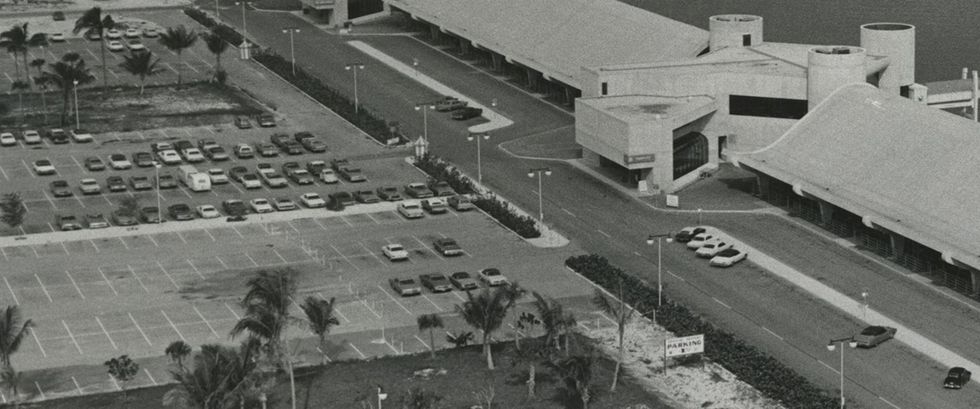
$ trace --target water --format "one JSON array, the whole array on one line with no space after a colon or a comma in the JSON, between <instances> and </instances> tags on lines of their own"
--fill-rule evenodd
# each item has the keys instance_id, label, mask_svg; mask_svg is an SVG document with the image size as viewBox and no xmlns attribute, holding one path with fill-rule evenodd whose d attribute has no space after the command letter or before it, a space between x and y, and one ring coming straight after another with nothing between
<instances>
[{"instance_id":1,"label":"water","mask_svg":"<svg viewBox=\"0 0 980 409\"><path fill-rule=\"evenodd\" d=\"M875 22L898 22L916 25L916 81L920 83L959 78L962 67L980 70L980 1L976 0L621 0L621 1L706 30L709 16L719 14L750 14L762 16L765 21L764 36L767 41L797 43L837 45L859 45L860 25Z\"/></svg>"}]
</instances>

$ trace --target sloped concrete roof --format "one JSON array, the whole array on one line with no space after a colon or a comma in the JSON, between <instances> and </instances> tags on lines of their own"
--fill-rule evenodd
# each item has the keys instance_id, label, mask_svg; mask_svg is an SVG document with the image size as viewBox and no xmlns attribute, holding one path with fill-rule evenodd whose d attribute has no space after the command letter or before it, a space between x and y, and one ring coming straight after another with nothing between
<instances>
[{"instance_id":1,"label":"sloped concrete roof","mask_svg":"<svg viewBox=\"0 0 980 409\"><path fill-rule=\"evenodd\" d=\"M464 37L482 47L495 51L569 85L580 88L581 68L601 65L691 59L708 46L708 33L704 30L613 0L385 0L389 4L454 34Z\"/></svg>"},{"instance_id":2,"label":"sloped concrete roof","mask_svg":"<svg viewBox=\"0 0 980 409\"><path fill-rule=\"evenodd\" d=\"M777 178L808 194L829 202L863 217L870 222L917 241L967 265L980 269L980 219L977 212L980 195L980 124L897 96L884 93L871 85L856 84L842 87L810 112L774 143L757 151L734 155L737 162Z\"/></svg>"}]
</instances>

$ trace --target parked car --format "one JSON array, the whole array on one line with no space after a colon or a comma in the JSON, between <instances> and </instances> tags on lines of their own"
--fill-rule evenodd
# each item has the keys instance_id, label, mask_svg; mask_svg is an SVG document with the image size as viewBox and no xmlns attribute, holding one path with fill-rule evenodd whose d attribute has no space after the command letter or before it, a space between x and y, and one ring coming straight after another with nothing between
<instances>
[{"instance_id":1,"label":"parked car","mask_svg":"<svg viewBox=\"0 0 980 409\"><path fill-rule=\"evenodd\" d=\"M465 101L450 97L444 99L437 102L435 106L435 110L441 112L445 112L457 110L465 107L469 104Z\"/></svg>"},{"instance_id":2,"label":"parked car","mask_svg":"<svg viewBox=\"0 0 980 409\"><path fill-rule=\"evenodd\" d=\"M252 127L251 123L246 116L237 116L234 121L234 124L237 128L242 129L249 129Z\"/></svg>"},{"instance_id":3,"label":"parked car","mask_svg":"<svg viewBox=\"0 0 980 409\"><path fill-rule=\"evenodd\" d=\"M279 155L279 151L277 147L270 143L265 143L261 142L255 144L255 151L257 151L260 156L265 157L275 157Z\"/></svg>"},{"instance_id":4,"label":"parked car","mask_svg":"<svg viewBox=\"0 0 980 409\"><path fill-rule=\"evenodd\" d=\"M418 276L422 285L434 293L445 292L451 291L453 287L445 275L438 273L434 273L430 274L422 274Z\"/></svg>"},{"instance_id":5,"label":"parked car","mask_svg":"<svg viewBox=\"0 0 980 409\"><path fill-rule=\"evenodd\" d=\"M410 219L421 218L425 215L419 203L415 201L404 201L398 204L397 211L401 214L406 218Z\"/></svg>"},{"instance_id":6,"label":"parked car","mask_svg":"<svg viewBox=\"0 0 980 409\"><path fill-rule=\"evenodd\" d=\"M128 190L127 185L124 179L121 176L116 175L110 176L106 179L106 187L109 192L122 192Z\"/></svg>"},{"instance_id":7,"label":"parked car","mask_svg":"<svg viewBox=\"0 0 980 409\"><path fill-rule=\"evenodd\" d=\"M141 41L133 39L126 41L126 46L130 51L135 52L141 52L147 50L145 46Z\"/></svg>"},{"instance_id":8,"label":"parked car","mask_svg":"<svg viewBox=\"0 0 980 409\"><path fill-rule=\"evenodd\" d=\"M237 216L244 215L248 213L248 208L242 200L236 199L227 199L222 202L222 206L224 213L230 216Z\"/></svg>"},{"instance_id":9,"label":"parked car","mask_svg":"<svg viewBox=\"0 0 980 409\"><path fill-rule=\"evenodd\" d=\"M102 214L98 213L88 214L85 217L85 223L88 229L97 229L106 228L110 226L109 222Z\"/></svg>"},{"instance_id":10,"label":"parked car","mask_svg":"<svg viewBox=\"0 0 980 409\"><path fill-rule=\"evenodd\" d=\"M461 212L471 210L476 207L468 196L462 195L451 196L447 201L448 205L457 211Z\"/></svg>"},{"instance_id":11,"label":"parked car","mask_svg":"<svg viewBox=\"0 0 980 409\"><path fill-rule=\"evenodd\" d=\"M361 190L359 191L355 191L354 195L357 202L366 204L377 203L381 201L374 191L370 190Z\"/></svg>"},{"instance_id":12,"label":"parked car","mask_svg":"<svg viewBox=\"0 0 980 409\"><path fill-rule=\"evenodd\" d=\"M226 173L223 169L219 168L212 168L208 169L207 173L210 178L212 185L217 185L230 183L228 177Z\"/></svg>"},{"instance_id":13,"label":"parked car","mask_svg":"<svg viewBox=\"0 0 980 409\"><path fill-rule=\"evenodd\" d=\"M260 127L275 127L276 125L275 118L272 114L268 113L262 113L257 118L257 122Z\"/></svg>"},{"instance_id":14,"label":"parked car","mask_svg":"<svg viewBox=\"0 0 980 409\"><path fill-rule=\"evenodd\" d=\"M132 168L132 162L129 161L125 155L120 153L119 153L109 155L109 166L116 170L124 170Z\"/></svg>"},{"instance_id":15,"label":"parked car","mask_svg":"<svg viewBox=\"0 0 980 409\"><path fill-rule=\"evenodd\" d=\"M382 252L386 258L392 261L401 261L408 260L409 254L401 244L393 243L392 244L388 244L382 247Z\"/></svg>"},{"instance_id":16,"label":"parked car","mask_svg":"<svg viewBox=\"0 0 980 409\"><path fill-rule=\"evenodd\" d=\"M690 249L697 249L701 247L706 242L716 238L716 234L705 232L696 235L692 237L690 241L685 244Z\"/></svg>"},{"instance_id":17,"label":"parked car","mask_svg":"<svg viewBox=\"0 0 980 409\"><path fill-rule=\"evenodd\" d=\"M157 180L158 188L163 189L170 189L178 187L177 179L172 175L168 173L164 173L159 175L159 179Z\"/></svg>"},{"instance_id":18,"label":"parked car","mask_svg":"<svg viewBox=\"0 0 980 409\"><path fill-rule=\"evenodd\" d=\"M0 135L0 146L8 147L17 145L17 140L13 133L9 132L2 132Z\"/></svg>"},{"instance_id":19,"label":"parked car","mask_svg":"<svg viewBox=\"0 0 980 409\"><path fill-rule=\"evenodd\" d=\"M111 40L106 42L106 49L107 49L114 52L122 51L126 49L126 48L121 41L115 40Z\"/></svg>"},{"instance_id":20,"label":"parked car","mask_svg":"<svg viewBox=\"0 0 980 409\"><path fill-rule=\"evenodd\" d=\"M482 281L483 281L489 286L499 286L507 284L508 282L507 278L496 268L488 268L480 271L478 275Z\"/></svg>"},{"instance_id":21,"label":"parked car","mask_svg":"<svg viewBox=\"0 0 980 409\"><path fill-rule=\"evenodd\" d=\"M100 158L96 157L86 157L84 160L84 165L87 170L92 171L101 171L106 169L106 165Z\"/></svg>"},{"instance_id":22,"label":"parked car","mask_svg":"<svg viewBox=\"0 0 980 409\"><path fill-rule=\"evenodd\" d=\"M299 142L301 146L307 150L312 153L322 153L327 151L328 147L326 143L317 139L313 138L306 138Z\"/></svg>"},{"instance_id":23,"label":"parked car","mask_svg":"<svg viewBox=\"0 0 980 409\"><path fill-rule=\"evenodd\" d=\"M154 166L154 160L152 154L149 152L136 152L132 154L133 163L138 167L149 167Z\"/></svg>"},{"instance_id":24,"label":"parked car","mask_svg":"<svg viewBox=\"0 0 980 409\"><path fill-rule=\"evenodd\" d=\"M295 141L300 142L302 142L304 139L315 138L315 134L314 136L311 132L306 131L302 131L300 132L296 132L293 136Z\"/></svg>"},{"instance_id":25,"label":"parked car","mask_svg":"<svg viewBox=\"0 0 980 409\"><path fill-rule=\"evenodd\" d=\"M237 158L242 159L250 159L254 157L255 151L251 146L247 144L242 143L237 145L232 149Z\"/></svg>"},{"instance_id":26,"label":"parked car","mask_svg":"<svg viewBox=\"0 0 980 409\"><path fill-rule=\"evenodd\" d=\"M447 257L463 255L465 253L462 249L454 239L450 238L439 238L441 239L436 239L433 243L435 250L442 255Z\"/></svg>"},{"instance_id":27,"label":"parked car","mask_svg":"<svg viewBox=\"0 0 980 409\"><path fill-rule=\"evenodd\" d=\"M83 195L96 194L101 194L101 187L98 182L94 179L90 178L81 179L79 187Z\"/></svg>"},{"instance_id":28,"label":"parked car","mask_svg":"<svg viewBox=\"0 0 980 409\"><path fill-rule=\"evenodd\" d=\"M478 117L482 115L483 110L479 108L469 107L463 107L452 112L451 117L454 120L466 120Z\"/></svg>"},{"instance_id":29,"label":"parked car","mask_svg":"<svg viewBox=\"0 0 980 409\"><path fill-rule=\"evenodd\" d=\"M191 147L182 150L181 153L183 159L189 163L197 163L205 161L207 159L198 148Z\"/></svg>"},{"instance_id":30,"label":"parked car","mask_svg":"<svg viewBox=\"0 0 980 409\"><path fill-rule=\"evenodd\" d=\"M71 139L77 143L88 143L94 141L94 138L90 133L85 130L81 129L74 129L69 132Z\"/></svg>"},{"instance_id":31,"label":"parked car","mask_svg":"<svg viewBox=\"0 0 980 409\"><path fill-rule=\"evenodd\" d=\"M874 347L894 337L898 329L885 326L870 326L865 328L857 335L855 335L853 339L859 347L870 348Z\"/></svg>"},{"instance_id":32,"label":"parked car","mask_svg":"<svg viewBox=\"0 0 980 409\"><path fill-rule=\"evenodd\" d=\"M55 21L63 21L65 20L65 16L64 12L60 11L56 11L52 14L54 22Z\"/></svg>"},{"instance_id":33,"label":"parked car","mask_svg":"<svg viewBox=\"0 0 980 409\"><path fill-rule=\"evenodd\" d=\"M424 210L431 214L439 214L446 213L448 210L445 200L440 198L429 198L421 201L421 205Z\"/></svg>"},{"instance_id":34,"label":"parked car","mask_svg":"<svg viewBox=\"0 0 980 409\"><path fill-rule=\"evenodd\" d=\"M138 224L138 221L136 216L118 209L111 213L111 218L113 223L118 226L130 226Z\"/></svg>"},{"instance_id":35,"label":"parked car","mask_svg":"<svg viewBox=\"0 0 980 409\"><path fill-rule=\"evenodd\" d=\"M261 198L257 198L250 200L250 206L255 213L270 213L274 211L274 209L271 204L267 199Z\"/></svg>"},{"instance_id":36,"label":"parked car","mask_svg":"<svg viewBox=\"0 0 980 409\"><path fill-rule=\"evenodd\" d=\"M70 142L70 140L66 132L62 129L58 128L48 130L48 137L52 143L57 144L66 144Z\"/></svg>"},{"instance_id":37,"label":"parked car","mask_svg":"<svg viewBox=\"0 0 980 409\"><path fill-rule=\"evenodd\" d=\"M88 30L84 35L85 38L91 41L98 41L102 40L102 37L99 31L95 30Z\"/></svg>"},{"instance_id":38,"label":"parked car","mask_svg":"<svg viewBox=\"0 0 980 409\"><path fill-rule=\"evenodd\" d=\"M57 173L56 169L50 161L45 159L43 159L34 161L32 166L35 173L40 176L48 175L52 175Z\"/></svg>"},{"instance_id":39,"label":"parked car","mask_svg":"<svg viewBox=\"0 0 980 409\"><path fill-rule=\"evenodd\" d=\"M174 165L181 164L182 160L178 153L174 150L163 150L157 152L157 157L163 164L168 165Z\"/></svg>"},{"instance_id":40,"label":"parked car","mask_svg":"<svg viewBox=\"0 0 980 409\"><path fill-rule=\"evenodd\" d=\"M355 204L356 202L352 194L348 192L344 191L340 191L329 194L330 203L339 203L345 206L350 206Z\"/></svg>"},{"instance_id":41,"label":"parked car","mask_svg":"<svg viewBox=\"0 0 980 409\"><path fill-rule=\"evenodd\" d=\"M334 170L333 169L325 168L320 171L319 176L320 180L324 183L328 184L332 184L339 183L339 180Z\"/></svg>"},{"instance_id":42,"label":"parked car","mask_svg":"<svg viewBox=\"0 0 980 409\"><path fill-rule=\"evenodd\" d=\"M54 197L58 198L61 197L69 197L73 195L73 192L70 187L67 181L63 180L55 180L50 183L50 189Z\"/></svg>"},{"instance_id":43,"label":"parked car","mask_svg":"<svg viewBox=\"0 0 980 409\"><path fill-rule=\"evenodd\" d=\"M733 248L729 248L719 252L711 259L709 264L712 266L723 267L729 267L747 258L747 253L743 251Z\"/></svg>"},{"instance_id":44,"label":"parked car","mask_svg":"<svg viewBox=\"0 0 980 409\"><path fill-rule=\"evenodd\" d=\"M690 242L694 236L707 231L707 228L703 226L695 226L693 227L685 227L675 234L674 238L677 242L684 243Z\"/></svg>"},{"instance_id":45,"label":"parked car","mask_svg":"<svg viewBox=\"0 0 980 409\"><path fill-rule=\"evenodd\" d=\"M288 182L283 176L273 170L272 172L264 172L260 173L260 177L268 187L272 188L283 188L288 186Z\"/></svg>"},{"instance_id":46,"label":"parked car","mask_svg":"<svg viewBox=\"0 0 980 409\"><path fill-rule=\"evenodd\" d=\"M155 28L149 27L148 28L144 28L142 31L143 36L149 38L153 38L158 37L159 33Z\"/></svg>"},{"instance_id":47,"label":"parked car","mask_svg":"<svg viewBox=\"0 0 980 409\"><path fill-rule=\"evenodd\" d=\"M76 217L72 215L55 215L55 223L59 228L60 230L65 231L80 230L82 227L80 223Z\"/></svg>"},{"instance_id":48,"label":"parked car","mask_svg":"<svg viewBox=\"0 0 980 409\"><path fill-rule=\"evenodd\" d=\"M450 282L454 285L459 289L465 291L478 289L479 287L477 282L469 273L465 272L456 272L451 274L449 278Z\"/></svg>"},{"instance_id":49,"label":"parked car","mask_svg":"<svg viewBox=\"0 0 980 409\"><path fill-rule=\"evenodd\" d=\"M278 148L280 149L284 148L284 147L287 142L292 140L288 134L282 133L275 133L270 136L270 142Z\"/></svg>"},{"instance_id":50,"label":"parked car","mask_svg":"<svg viewBox=\"0 0 980 409\"><path fill-rule=\"evenodd\" d=\"M318 208L325 207L327 204L325 200L317 193L306 193L300 196L301 203L308 208Z\"/></svg>"},{"instance_id":51,"label":"parked car","mask_svg":"<svg viewBox=\"0 0 980 409\"><path fill-rule=\"evenodd\" d=\"M411 278L390 278L389 283L392 288L398 295L402 296L421 295L421 287Z\"/></svg>"},{"instance_id":52,"label":"parked car","mask_svg":"<svg viewBox=\"0 0 980 409\"><path fill-rule=\"evenodd\" d=\"M194 148L194 144L188 140L178 140L173 143L173 150L177 151L177 152L181 153L187 149Z\"/></svg>"},{"instance_id":53,"label":"parked car","mask_svg":"<svg viewBox=\"0 0 980 409\"><path fill-rule=\"evenodd\" d=\"M306 167L305 167L308 172L313 175L319 175L322 170L326 169L327 166L325 162L321 160L314 160L307 162Z\"/></svg>"},{"instance_id":54,"label":"parked car","mask_svg":"<svg viewBox=\"0 0 980 409\"><path fill-rule=\"evenodd\" d=\"M180 203L168 206L168 212L171 218L175 220L181 221L192 220L194 219L194 214L189 206L185 204Z\"/></svg>"},{"instance_id":55,"label":"parked car","mask_svg":"<svg viewBox=\"0 0 980 409\"><path fill-rule=\"evenodd\" d=\"M406 193L409 197L421 199L424 198L429 198L434 196L434 194L425 184L421 183L410 183L405 185L404 189Z\"/></svg>"},{"instance_id":56,"label":"parked car","mask_svg":"<svg viewBox=\"0 0 980 409\"><path fill-rule=\"evenodd\" d=\"M696 256L704 258L711 258L718 254L721 251L733 248L733 244L728 240L718 238L706 242L695 251Z\"/></svg>"},{"instance_id":57,"label":"parked car","mask_svg":"<svg viewBox=\"0 0 980 409\"><path fill-rule=\"evenodd\" d=\"M161 223L162 221L160 211L158 207L152 206L148 206L140 209L140 220L144 223Z\"/></svg>"},{"instance_id":58,"label":"parked car","mask_svg":"<svg viewBox=\"0 0 980 409\"><path fill-rule=\"evenodd\" d=\"M131 27L126 29L124 33L124 37L131 39L139 38L141 34L139 30Z\"/></svg>"},{"instance_id":59,"label":"parked car","mask_svg":"<svg viewBox=\"0 0 980 409\"><path fill-rule=\"evenodd\" d=\"M121 39L123 35L123 33L117 29L113 28L108 29L105 34L106 38L111 40L114 39Z\"/></svg>"},{"instance_id":60,"label":"parked car","mask_svg":"<svg viewBox=\"0 0 980 409\"><path fill-rule=\"evenodd\" d=\"M304 169L295 169L287 174L290 180L299 185L306 185L314 183L314 178L309 172Z\"/></svg>"},{"instance_id":61,"label":"parked car","mask_svg":"<svg viewBox=\"0 0 980 409\"><path fill-rule=\"evenodd\" d=\"M166 150L175 150L174 145L168 142L154 142L149 145L153 153L155 153Z\"/></svg>"},{"instance_id":62,"label":"parked car","mask_svg":"<svg viewBox=\"0 0 980 409\"><path fill-rule=\"evenodd\" d=\"M213 205L209 205L205 204L206 205L200 205L196 207L196 211L199 217L203 219L207 219L216 218L220 217L221 215L217 209Z\"/></svg>"},{"instance_id":63,"label":"parked car","mask_svg":"<svg viewBox=\"0 0 980 409\"><path fill-rule=\"evenodd\" d=\"M298 155L302 154L304 150L303 146L299 143L291 140L286 141L281 149L288 155Z\"/></svg>"},{"instance_id":64,"label":"parked car","mask_svg":"<svg viewBox=\"0 0 980 409\"><path fill-rule=\"evenodd\" d=\"M212 146L203 149L202 151L204 155L208 158L213 161L223 161L231 159L227 152L223 147L219 146Z\"/></svg>"},{"instance_id":65,"label":"parked car","mask_svg":"<svg viewBox=\"0 0 980 409\"><path fill-rule=\"evenodd\" d=\"M252 173L247 173L242 176L240 181L245 189L261 189L262 185L261 179L256 175Z\"/></svg>"},{"instance_id":66,"label":"parked car","mask_svg":"<svg viewBox=\"0 0 980 409\"><path fill-rule=\"evenodd\" d=\"M403 199L401 195L396 187L389 186L387 187L381 187L377 188L377 193L378 197L382 200L389 201L399 201Z\"/></svg>"},{"instance_id":67,"label":"parked car","mask_svg":"<svg viewBox=\"0 0 980 409\"><path fill-rule=\"evenodd\" d=\"M284 174L288 175L290 172L301 169L301 167L298 162L292 161L288 161L290 162L286 162L281 165L281 170Z\"/></svg>"},{"instance_id":68,"label":"parked car","mask_svg":"<svg viewBox=\"0 0 980 409\"><path fill-rule=\"evenodd\" d=\"M129 183L131 187L134 191L148 190L153 188L152 182L149 177L143 176L131 176L129 179Z\"/></svg>"},{"instance_id":69,"label":"parked car","mask_svg":"<svg viewBox=\"0 0 980 409\"><path fill-rule=\"evenodd\" d=\"M428 186L431 191L433 192L434 196L441 197L455 196L456 192L452 188L447 181L436 181Z\"/></svg>"},{"instance_id":70,"label":"parked car","mask_svg":"<svg viewBox=\"0 0 980 409\"><path fill-rule=\"evenodd\" d=\"M203 138L198 140L196 145L200 150L204 151L212 147L219 147L220 145L212 138Z\"/></svg>"},{"instance_id":71,"label":"parked car","mask_svg":"<svg viewBox=\"0 0 980 409\"><path fill-rule=\"evenodd\" d=\"M284 211L297 210L298 208L297 204L292 200L288 198L284 197L281 197L272 199L272 204L276 211Z\"/></svg>"},{"instance_id":72,"label":"parked car","mask_svg":"<svg viewBox=\"0 0 980 409\"><path fill-rule=\"evenodd\" d=\"M36 144L41 144L42 140L40 134L35 130L25 130L22 134L23 139L25 144L31 145Z\"/></svg>"},{"instance_id":73,"label":"parked car","mask_svg":"<svg viewBox=\"0 0 980 409\"><path fill-rule=\"evenodd\" d=\"M962 367L953 367L948 372L943 384L944 388L951 389L961 389L966 383L970 381L971 376L971 372Z\"/></svg>"},{"instance_id":74,"label":"parked car","mask_svg":"<svg viewBox=\"0 0 980 409\"><path fill-rule=\"evenodd\" d=\"M275 168L269 163L266 163L263 162L256 164L256 170L259 175L268 173L275 172Z\"/></svg>"},{"instance_id":75,"label":"parked car","mask_svg":"<svg viewBox=\"0 0 980 409\"><path fill-rule=\"evenodd\" d=\"M53 43L57 43L64 42L66 41L66 37L63 33L57 32L59 33L50 33L48 37L48 40Z\"/></svg>"}]
</instances>

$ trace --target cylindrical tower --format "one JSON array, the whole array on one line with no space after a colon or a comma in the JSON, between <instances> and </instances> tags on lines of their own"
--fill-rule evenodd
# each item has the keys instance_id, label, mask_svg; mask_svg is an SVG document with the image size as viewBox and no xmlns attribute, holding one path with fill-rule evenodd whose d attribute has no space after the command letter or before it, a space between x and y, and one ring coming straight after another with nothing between
<instances>
[{"instance_id":1,"label":"cylindrical tower","mask_svg":"<svg viewBox=\"0 0 980 409\"><path fill-rule=\"evenodd\" d=\"M879 75L877 87L890 93L908 95L908 87L915 83L915 26L902 23L870 23L861 26L860 35L860 45L867 50L868 55L879 56L887 56L890 61L889 66Z\"/></svg>"},{"instance_id":2,"label":"cylindrical tower","mask_svg":"<svg viewBox=\"0 0 980 409\"><path fill-rule=\"evenodd\" d=\"M844 46L822 46L809 49L808 54L807 89L808 109L811 110L841 86L853 83L865 83L866 79L864 66L866 57L866 50L860 47Z\"/></svg>"},{"instance_id":3,"label":"cylindrical tower","mask_svg":"<svg viewBox=\"0 0 980 409\"><path fill-rule=\"evenodd\" d=\"M709 50L713 52L723 48L753 46L763 43L763 17L752 15L742 15L730 14L728 15L717 15L709 17Z\"/></svg>"}]
</instances>

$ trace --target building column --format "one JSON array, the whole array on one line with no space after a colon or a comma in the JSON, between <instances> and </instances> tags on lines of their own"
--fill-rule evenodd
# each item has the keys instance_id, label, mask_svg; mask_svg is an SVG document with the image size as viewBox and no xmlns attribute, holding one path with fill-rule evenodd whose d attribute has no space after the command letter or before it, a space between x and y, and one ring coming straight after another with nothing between
<instances>
[{"instance_id":1,"label":"building column","mask_svg":"<svg viewBox=\"0 0 980 409\"><path fill-rule=\"evenodd\" d=\"M490 51L492 68L494 72L500 72L502 68L503 60L503 56L495 52Z\"/></svg>"},{"instance_id":2,"label":"building column","mask_svg":"<svg viewBox=\"0 0 980 409\"><path fill-rule=\"evenodd\" d=\"M769 197L770 191L770 180L768 175L758 174L757 177L757 185L758 193L760 197L767 200L771 198Z\"/></svg>"},{"instance_id":3,"label":"building column","mask_svg":"<svg viewBox=\"0 0 980 409\"><path fill-rule=\"evenodd\" d=\"M537 87L537 81L541 74L530 68L525 68L527 80L527 87L532 90L535 90Z\"/></svg>"},{"instance_id":4,"label":"building column","mask_svg":"<svg viewBox=\"0 0 980 409\"><path fill-rule=\"evenodd\" d=\"M973 296L976 297L980 294L980 277L977 276L980 272L974 271L970 271L971 281L971 287Z\"/></svg>"},{"instance_id":5,"label":"building column","mask_svg":"<svg viewBox=\"0 0 980 409\"><path fill-rule=\"evenodd\" d=\"M588 149L583 147L582 150L582 157L581 162L587 166L597 168L600 166L600 155Z\"/></svg>"},{"instance_id":6,"label":"building column","mask_svg":"<svg viewBox=\"0 0 980 409\"><path fill-rule=\"evenodd\" d=\"M461 38L459 38L460 55L466 55L469 51L469 47L470 43L467 39Z\"/></svg>"},{"instance_id":7,"label":"building column","mask_svg":"<svg viewBox=\"0 0 980 409\"><path fill-rule=\"evenodd\" d=\"M441 33L440 28L434 25L430 25L430 38L433 42L438 43L440 42L441 38Z\"/></svg>"},{"instance_id":8,"label":"building column","mask_svg":"<svg viewBox=\"0 0 980 409\"><path fill-rule=\"evenodd\" d=\"M892 254L893 258L899 258L904 255L904 251L906 240L906 238L900 235L893 233L889 233L890 241L892 250Z\"/></svg>"},{"instance_id":9,"label":"building column","mask_svg":"<svg viewBox=\"0 0 980 409\"><path fill-rule=\"evenodd\" d=\"M567 104L573 104L574 102L574 92L572 88L568 86L563 86L565 96L565 100Z\"/></svg>"},{"instance_id":10,"label":"building column","mask_svg":"<svg viewBox=\"0 0 980 409\"><path fill-rule=\"evenodd\" d=\"M834 206L827 202L822 200L817 199L819 206L821 221L824 226L830 225L834 211Z\"/></svg>"}]
</instances>

